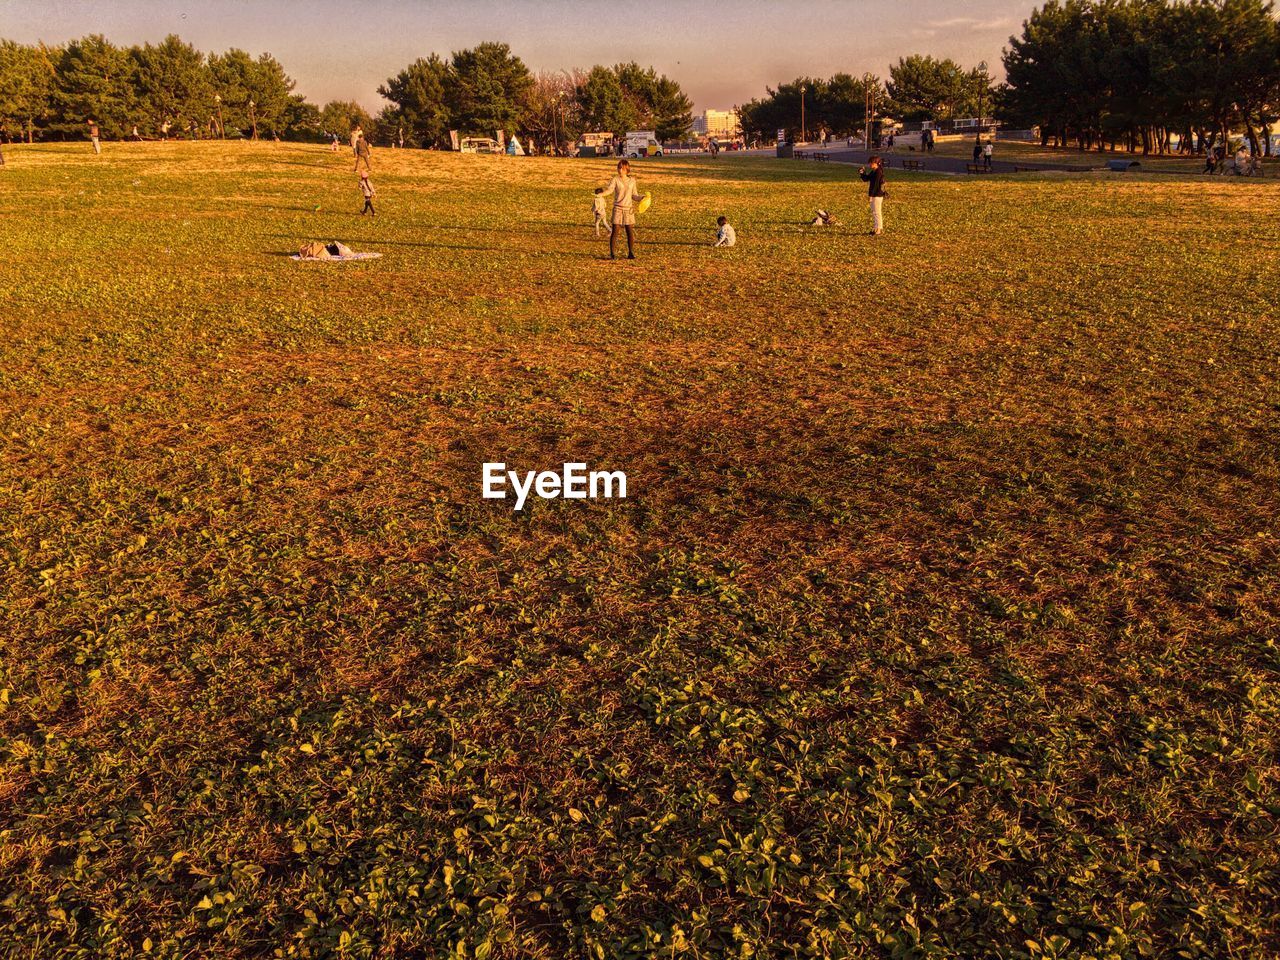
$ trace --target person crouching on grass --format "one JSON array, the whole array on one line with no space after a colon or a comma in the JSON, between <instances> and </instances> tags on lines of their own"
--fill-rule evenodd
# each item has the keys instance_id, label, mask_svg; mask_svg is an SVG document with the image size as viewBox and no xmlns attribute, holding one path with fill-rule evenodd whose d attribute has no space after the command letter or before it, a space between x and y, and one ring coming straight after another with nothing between
<instances>
[{"instance_id":1,"label":"person crouching on grass","mask_svg":"<svg viewBox=\"0 0 1280 960\"><path fill-rule=\"evenodd\" d=\"M369 178L369 174L367 171L360 174L360 187L364 201L364 205L360 215L363 216L367 213L376 217L376 212L374 208L373 201L376 192Z\"/></svg>"},{"instance_id":2,"label":"person crouching on grass","mask_svg":"<svg viewBox=\"0 0 1280 960\"><path fill-rule=\"evenodd\" d=\"M621 231L625 229L628 249L628 259L635 259L635 239L634 235L635 217L634 203L644 196L639 194L635 179L630 176L630 165L628 160L622 158L617 165L617 173L604 189L605 194L613 196L613 206L610 237L610 259L616 259L616 242Z\"/></svg>"},{"instance_id":3,"label":"person crouching on grass","mask_svg":"<svg viewBox=\"0 0 1280 960\"><path fill-rule=\"evenodd\" d=\"M729 223L726 217L720 216L717 221L718 229L717 238L714 244L715 248L726 247L734 247L736 244L736 233L733 227Z\"/></svg>"},{"instance_id":4,"label":"person crouching on grass","mask_svg":"<svg viewBox=\"0 0 1280 960\"><path fill-rule=\"evenodd\" d=\"M886 195L883 160L878 156L871 156L868 166L862 167L859 172L862 180L868 183L868 192L872 224L871 235L878 236L883 233L883 202Z\"/></svg>"}]
</instances>

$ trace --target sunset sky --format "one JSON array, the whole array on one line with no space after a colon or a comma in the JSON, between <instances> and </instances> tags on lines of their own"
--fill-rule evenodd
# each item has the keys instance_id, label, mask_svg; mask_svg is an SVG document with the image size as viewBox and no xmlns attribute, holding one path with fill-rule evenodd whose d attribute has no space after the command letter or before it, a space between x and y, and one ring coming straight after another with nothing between
<instances>
[{"instance_id":1,"label":"sunset sky","mask_svg":"<svg viewBox=\"0 0 1280 960\"><path fill-rule=\"evenodd\" d=\"M955 57L967 66L985 58L998 75L1001 49L1039 0L834 0L709 2L705 0L504 0L275 0L96 0L0 0L0 38L57 43L89 33L103 33L117 43L156 41L173 32L208 52L234 47L275 54L298 84L298 91L317 102L353 98L369 108L380 106L376 85L414 58L434 52L445 53L486 40L504 40L536 71L632 60L652 65L681 82L698 108L728 108L763 92L765 86L806 73L825 76L837 71L885 73L896 57L916 52Z\"/></svg>"}]
</instances>

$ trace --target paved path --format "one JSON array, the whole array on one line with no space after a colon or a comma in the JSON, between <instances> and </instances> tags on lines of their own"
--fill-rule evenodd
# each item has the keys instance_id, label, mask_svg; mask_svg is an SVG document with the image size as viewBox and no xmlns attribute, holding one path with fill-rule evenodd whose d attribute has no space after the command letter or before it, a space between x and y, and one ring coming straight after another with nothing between
<instances>
[{"instance_id":1,"label":"paved path","mask_svg":"<svg viewBox=\"0 0 1280 960\"><path fill-rule=\"evenodd\" d=\"M898 150L893 152L878 151L890 169L902 169L904 160L922 160L924 171L963 174L967 174L967 166L971 161L964 158ZM1093 167L1065 164L1003 161L997 158L992 162L992 173L1014 173L1016 168L1020 170L1032 169L1037 170L1083 172L1097 168ZM834 162L860 165L866 163L872 154L864 150L852 149L844 147L818 148L800 147L801 152L825 154Z\"/></svg>"}]
</instances>

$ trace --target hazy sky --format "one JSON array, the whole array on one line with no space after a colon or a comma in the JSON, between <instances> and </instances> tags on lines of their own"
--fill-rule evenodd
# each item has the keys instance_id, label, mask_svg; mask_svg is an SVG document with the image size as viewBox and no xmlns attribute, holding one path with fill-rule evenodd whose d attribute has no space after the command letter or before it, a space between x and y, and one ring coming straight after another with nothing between
<instances>
[{"instance_id":1,"label":"hazy sky","mask_svg":"<svg viewBox=\"0 0 1280 960\"><path fill-rule=\"evenodd\" d=\"M0 0L0 38L57 43L89 33L102 33L119 44L158 40L173 32L207 52L236 47L275 54L310 100L354 99L371 109L380 105L376 85L413 59L435 51L442 54L487 40L504 40L536 71L635 60L678 79L700 109L730 107L763 92L765 86L805 73L826 76L837 71L886 73L889 62L914 52L954 57L967 66L985 58L998 75L1000 50L1039 0L638 0L273 0Z\"/></svg>"}]
</instances>

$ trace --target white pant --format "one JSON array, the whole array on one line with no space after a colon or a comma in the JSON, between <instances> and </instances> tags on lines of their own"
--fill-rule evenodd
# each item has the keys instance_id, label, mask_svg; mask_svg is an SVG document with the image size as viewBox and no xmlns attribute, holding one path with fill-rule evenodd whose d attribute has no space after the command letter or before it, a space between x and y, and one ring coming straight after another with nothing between
<instances>
[{"instance_id":1,"label":"white pant","mask_svg":"<svg viewBox=\"0 0 1280 960\"><path fill-rule=\"evenodd\" d=\"M870 197L870 205L873 230L877 235L883 231L883 197Z\"/></svg>"}]
</instances>

